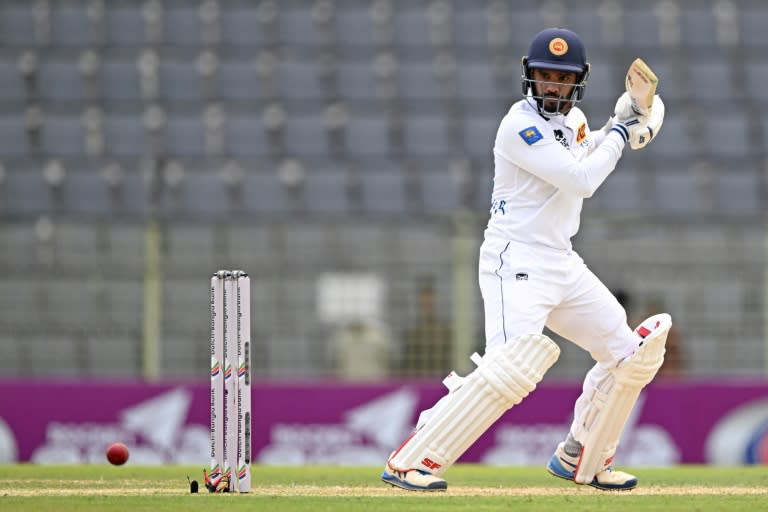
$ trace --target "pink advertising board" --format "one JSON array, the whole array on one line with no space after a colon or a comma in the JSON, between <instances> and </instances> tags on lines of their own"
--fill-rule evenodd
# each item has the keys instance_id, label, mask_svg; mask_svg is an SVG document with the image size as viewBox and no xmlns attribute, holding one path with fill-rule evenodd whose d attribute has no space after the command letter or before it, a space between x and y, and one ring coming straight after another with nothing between
<instances>
[{"instance_id":1,"label":"pink advertising board","mask_svg":"<svg viewBox=\"0 0 768 512\"><path fill-rule=\"evenodd\" d=\"M104 448L114 440L129 444L132 464L206 464L209 451L209 391L207 382L177 381L150 385L139 382L59 381L10 381L0 381L0 463L23 461L39 463L105 463ZM253 457L256 464L335 464L378 465L407 436L421 410L430 406L444 393L441 385L429 382L395 382L367 385L324 382L255 382L253 386ZM624 436L618 457L621 465L633 466L687 463L740 464L768 462L768 382L656 382L644 389ZM580 390L577 383L544 383L525 401L506 413L460 460L503 465L542 465L568 430L572 405Z\"/></svg>"}]
</instances>

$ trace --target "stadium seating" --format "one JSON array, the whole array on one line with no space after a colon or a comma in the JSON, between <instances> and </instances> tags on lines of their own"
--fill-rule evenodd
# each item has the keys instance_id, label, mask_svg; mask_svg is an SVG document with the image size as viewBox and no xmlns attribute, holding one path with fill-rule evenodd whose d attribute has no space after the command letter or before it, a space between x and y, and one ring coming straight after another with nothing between
<instances>
[{"instance_id":1,"label":"stadium seating","mask_svg":"<svg viewBox=\"0 0 768 512\"><path fill-rule=\"evenodd\" d=\"M768 142L765 101L768 8L759 2L700 2L689 7L661 1L642 6L596 0L510 3L496 0L374 1L253 1L237 0L70 2L5 0L0 13L0 271L25 273L30 285L17 277L0 283L0 376L11 375L19 361L35 366L35 375L139 376L146 226L150 219L161 225L164 283L163 363L171 376L197 375L208 363L188 346L203 346L207 335L205 280L217 268L237 265L254 273L254 306L264 357L258 367L263 376L315 376L327 373L327 331L317 324L313 288L322 270L372 271L392 283L386 321L399 326L412 314L403 303L408 283L426 269L450 280L457 212L472 213L473 236L479 243L493 186L493 144L501 118L520 95L520 61L533 34L546 25L569 25L586 39L592 69L583 106L594 130L603 125L623 87L623 73L631 59L641 55L657 71L668 112L660 137L642 152L628 153L586 208L581 242L592 266L607 268L605 280L636 285L641 295L667 294L685 330L700 338L690 367L703 373L720 371L713 358L732 371L761 372L763 367L755 346L745 347L749 360L717 347L716 326L728 325L733 338L757 339L754 326L764 313L756 278L737 268L758 268L752 240L765 235L759 223L768 207L764 167ZM746 261L710 261L702 267L731 275L733 281L696 289L701 277L690 268L673 224L699 225L714 239L737 223L745 232L730 242ZM649 252L604 248L614 229L624 238L658 229L663 240L654 252L664 268L647 282L648 263L624 269L619 259ZM553 372L581 371L561 364Z\"/></svg>"}]
</instances>

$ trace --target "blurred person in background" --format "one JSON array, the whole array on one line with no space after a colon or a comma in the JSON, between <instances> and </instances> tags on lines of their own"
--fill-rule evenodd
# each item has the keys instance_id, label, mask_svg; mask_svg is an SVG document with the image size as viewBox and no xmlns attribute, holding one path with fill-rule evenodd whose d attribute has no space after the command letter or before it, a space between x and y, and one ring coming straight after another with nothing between
<instances>
[{"instance_id":1,"label":"blurred person in background","mask_svg":"<svg viewBox=\"0 0 768 512\"><path fill-rule=\"evenodd\" d=\"M356 319L338 328L334 334L330 346L335 376L343 380L352 381L379 381L386 378L389 374L390 354L392 343L384 328L376 320Z\"/></svg>"},{"instance_id":2,"label":"blurred person in background","mask_svg":"<svg viewBox=\"0 0 768 512\"><path fill-rule=\"evenodd\" d=\"M434 278L430 276L419 279L416 317L414 323L403 331L403 361L401 367L405 375L413 377L424 376L444 375L449 372L453 350L452 343L452 328L438 313L436 303L437 299L434 287Z\"/></svg>"},{"instance_id":3,"label":"blurred person in background","mask_svg":"<svg viewBox=\"0 0 768 512\"><path fill-rule=\"evenodd\" d=\"M583 199L590 198L615 168L628 142L636 149L646 146L662 125L664 106L656 95L652 111L642 115L633 110L628 93L622 93L607 124L598 131L589 131L585 114L576 106L583 99L590 71L585 46L577 33L561 28L544 29L534 37L522 66L522 99L514 104L502 120L494 144L495 170L490 216L480 253L479 280L485 311L485 356L472 358L478 367L466 377L450 376L444 381L449 391L434 407L421 413L414 433L390 455L381 478L386 483L413 491L441 491L448 487L441 475L508 409L528 395L559 355L559 348L542 333L545 326L590 353L596 363L585 377L582 394L576 402L571 430L550 459L546 468L555 476L605 490L628 490L638 485L636 476L613 469L613 457L621 431L637 396L623 391L615 382L638 384L640 388L652 380L663 358L663 342L672 320L665 313L646 320L634 332L628 324L625 309L572 248L571 238L578 232Z\"/></svg>"}]
</instances>

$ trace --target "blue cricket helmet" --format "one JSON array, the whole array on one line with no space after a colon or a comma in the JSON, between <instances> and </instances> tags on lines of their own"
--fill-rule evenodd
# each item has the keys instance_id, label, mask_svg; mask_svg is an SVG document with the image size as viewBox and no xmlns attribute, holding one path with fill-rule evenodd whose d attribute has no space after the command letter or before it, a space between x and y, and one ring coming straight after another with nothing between
<instances>
[{"instance_id":1,"label":"blue cricket helmet","mask_svg":"<svg viewBox=\"0 0 768 512\"><path fill-rule=\"evenodd\" d=\"M531 70L538 68L574 72L579 74L573 93L568 100L572 105L580 101L583 97L588 75L589 75L590 65L587 61L586 48L580 37L573 31L563 28L547 28L535 35L530 45L528 55L522 59L523 74L522 79L523 94L528 95L529 88L534 91L534 81L531 77Z\"/></svg>"}]
</instances>

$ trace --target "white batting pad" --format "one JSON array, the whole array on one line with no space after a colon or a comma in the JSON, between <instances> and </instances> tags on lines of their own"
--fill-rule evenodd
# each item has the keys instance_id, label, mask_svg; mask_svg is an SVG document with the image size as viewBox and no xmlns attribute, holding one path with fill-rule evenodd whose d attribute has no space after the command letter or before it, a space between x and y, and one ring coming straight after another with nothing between
<instances>
[{"instance_id":1,"label":"white batting pad","mask_svg":"<svg viewBox=\"0 0 768 512\"><path fill-rule=\"evenodd\" d=\"M635 353L623 361L599 383L590 403L587 407L584 418L574 436L583 446L582 453L574 477L575 483L586 484L592 482L596 474L603 470L609 464L617 446L622 432L642 388L652 381L662 364L667 336L672 324L670 315L663 313L651 317L644 321L635 331L641 341Z\"/></svg>"},{"instance_id":2,"label":"white batting pad","mask_svg":"<svg viewBox=\"0 0 768 512\"><path fill-rule=\"evenodd\" d=\"M535 387L559 356L561 350L552 340L541 334L528 334L514 338L503 345L490 348L481 359L476 353L472 358L478 367L464 379L452 374L445 382L450 391L429 412L421 417L415 433L393 454L388 463L391 468L401 471L416 469L439 475L444 472L506 411L523 400Z\"/></svg>"}]
</instances>

